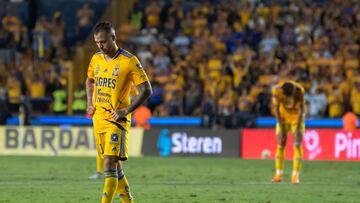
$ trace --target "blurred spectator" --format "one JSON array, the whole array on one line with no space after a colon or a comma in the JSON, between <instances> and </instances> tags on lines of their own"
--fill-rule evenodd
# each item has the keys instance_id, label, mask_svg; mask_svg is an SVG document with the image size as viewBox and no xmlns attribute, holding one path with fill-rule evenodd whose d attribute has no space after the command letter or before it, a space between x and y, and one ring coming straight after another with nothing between
<instances>
[{"instance_id":1,"label":"blurred spectator","mask_svg":"<svg viewBox=\"0 0 360 203\"><path fill-rule=\"evenodd\" d=\"M77 89L74 92L74 99L73 103L72 108L73 113L78 114L85 114L86 110L86 92L83 84L79 84Z\"/></svg>"},{"instance_id":2,"label":"blurred spectator","mask_svg":"<svg viewBox=\"0 0 360 203\"><path fill-rule=\"evenodd\" d=\"M56 114L65 114L67 110L67 93L66 89L62 86L60 86L58 90L57 88L52 94L54 102L53 107L53 112Z\"/></svg>"},{"instance_id":3,"label":"blurred spectator","mask_svg":"<svg viewBox=\"0 0 360 203\"><path fill-rule=\"evenodd\" d=\"M309 109L308 107L309 115L309 116L313 118L316 117L323 117L325 113L327 104L327 101L325 93L320 89L316 87L310 90L310 94L306 94L305 97L306 102L310 103L309 104Z\"/></svg>"},{"instance_id":4,"label":"blurred spectator","mask_svg":"<svg viewBox=\"0 0 360 203\"><path fill-rule=\"evenodd\" d=\"M10 111L13 112L18 112L20 104L20 99L22 95L21 85L21 81L14 75L16 74L10 74L7 80L7 84L8 102L8 106Z\"/></svg>"},{"instance_id":5,"label":"blurred spectator","mask_svg":"<svg viewBox=\"0 0 360 203\"><path fill-rule=\"evenodd\" d=\"M332 87L331 94L329 94L327 98L327 102L329 105L329 111L328 113L329 117L333 118L336 117L340 117L343 115L344 109L344 99L340 93L339 89L337 86L333 86L335 87Z\"/></svg>"},{"instance_id":6,"label":"blurred spectator","mask_svg":"<svg viewBox=\"0 0 360 203\"><path fill-rule=\"evenodd\" d=\"M130 14L130 20L132 25L136 30L140 30L143 26L143 22L144 14L139 5L141 5L137 2L136 2L133 7L133 11Z\"/></svg>"},{"instance_id":7,"label":"blurred spectator","mask_svg":"<svg viewBox=\"0 0 360 203\"><path fill-rule=\"evenodd\" d=\"M350 99L350 103L353 111L356 115L360 115L360 78L357 78L354 83L353 90L352 88Z\"/></svg>"},{"instance_id":8,"label":"blurred spectator","mask_svg":"<svg viewBox=\"0 0 360 203\"><path fill-rule=\"evenodd\" d=\"M160 15L161 9L157 1L151 1L151 2L147 7L145 10L146 18L146 22L149 27L158 27L160 23Z\"/></svg>"},{"instance_id":9,"label":"blurred spectator","mask_svg":"<svg viewBox=\"0 0 360 203\"><path fill-rule=\"evenodd\" d=\"M347 112L342 118L343 126L343 130L348 131L353 131L357 129L358 125L358 119L356 115L352 112Z\"/></svg>"},{"instance_id":10,"label":"blurred spectator","mask_svg":"<svg viewBox=\"0 0 360 203\"><path fill-rule=\"evenodd\" d=\"M217 116L218 122L221 126L232 127L233 127L233 121L232 116L234 115L235 111L235 106L233 102L233 95L232 90L228 89L227 89L224 95L220 97L217 103L218 109Z\"/></svg>"},{"instance_id":11,"label":"blurred spectator","mask_svg":"<svg viewBox=\"0 0 360 203\"><path fill-rule=\"evenodd\" d=\"M264 117L268 117L272 115L271 108L271 100L272 96L270 87L267 85L263 85L261 92L258 95L256 99L256 109L257 115Z\"/></svg>"},{"instance_id":12,"label":"blurred spectator","mask_svg":"<svg viewBox=\"0 0 360 203\"><path fill-rule=\"evenodd\" d=\"M185 108L184 111L185 115L192 116L195 112L195 111L200 105L202 100L202 96L203 90L199 81L190 79L187 84L187 86L185 90L185 95L184 104Z\"/></svg>"},{"instance_id":13,"label":"blurred spectator","mask_svg":"<svg viewBox=\"0 0 360 203\"><path fill-rule=\"evenodd\" d=\"M184 115L184 111L183 98L182 100L183 93L180 91L175 91L174 94L167 103L167 107L169 116L182 116Z\"/></svg>"},{"instance_id":14,"label":"blurred spectator","mask_svg":"<svg viewBox=\"0 0 360 203\"><path fill-rule=\"evenodd\" d=\"M134 111L133 115L135 122L135 126L138 127L144 128L145 130L149 130L151 126L149 123L149 119L151 118L151 113L150 109L143 105L142 105Z\"/></svg>"},{"instance_id":15,"label":"blurred spectator","mask_svg":"<svg viewBox=\"0 0 360 203\"><path fill-rule=\"evenodd\" d=\"M17 31L17 30L21 24L21 23L18 17L13 15L13 9L11 5L12 4L9 4L6 9L6 14L2 19L3 28L11 32L15 35L15 34Z\"/></svg>"},{"instance_id":16,"label":"blurred spectator","mask_svg":"<svg viewBox=\"0 0 360 203\"><path fill-rule=\"evenodd\" d=\"M57 11L56 11L53 16L53 17L52 21L48 24L49 28L51 41L52 51L52 55L53 57L56 53L57 49L58 49L63 46L64 42L64 36L65 24L63 20L62 21L62 16L61 12Z\"/></svg>"},{"instance_id":17,"label":"blurred spectator","mask_svg":"<svg viewBox=\"0 0 360 203\"><path fill-rule=\"evenodd\" d=\"M216 105L215 101L207 91L206 93L205 91L204 96L201 106L202 113L203 119L203 126L207 128L211 128L214 126L216 117Z\"/></svg>"},{"instance_id":18,"label":"blurred spectator","mask_svg":"<svg viewBox=\"0 0 360 203\"><path fill-rule=\"evenodd\" d=\"M48 27L48 23L49 24L46 18L47 17L40 17L40 18L36 23L35 28L34 28L32 37L33 43L34 59L37 60L42 61L46 60L49 56L50 52L50 45L51 41L49 32Z\"/></svg>"},{"instance_id":19,"label":"blurred spectator","mask_svg":"<svg viewBox=\"0 0 360 203\"><path fill-rule=\"evenodd\" d=\"M139 51L138 49L137 55L139 59L143 64L148 61L153 59L153 55L148 46L146 46L142 45L144 46L139 46Z\"/></svg>"},{"instance_id":20,"label":"blurred spectator","mask_svg":"<svg viewBox=\"0 0 360 203\"><path fill-rule=\"evenodd\" d=\"M13 50L15 45L14 37L13 33L6 29L2 26L2 23L0 23L0 63L3 63L7 65L12 63L14 58L14 54Z\"/></svg>"},{"instance_id":21,"label":"blurred spectator","mask_svg":"<svg viewBox=\"0 0 360 203\"><path fill-rule=\"evenodd\" d=\"M79 41L84 41L91 32L93 24L94 12L91 8L89 3L84 3L81 8L80 7L76 14L76 17L78 21L77 32L77 37Z\"/></svg>"},{"instance_id":22,"label":"blurred spectator","mask_svg":"<svg viewBox=\"0 0 360 203\"><path fill-rule=\"evenodd\" d=\"M152 96L148 99L148 106L152 112L153 111L157 108L156 107L162 104L164 100L164 90L162 86L162 85L155 81L153 82L152 83L153 92Z\"/></svg>"}]
</instances>

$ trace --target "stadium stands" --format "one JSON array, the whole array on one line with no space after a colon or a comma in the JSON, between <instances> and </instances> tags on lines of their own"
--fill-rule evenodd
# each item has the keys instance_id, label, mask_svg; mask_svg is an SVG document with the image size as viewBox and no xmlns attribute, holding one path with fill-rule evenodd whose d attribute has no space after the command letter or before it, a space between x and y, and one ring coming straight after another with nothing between
<instances>
[{"instance_id":1,"label":"stadium stands","mask_svg":"<svg viewBox=\"0 0 360 203\"><path fill-rule=\"evenodd\" d=\"M182 116L203 117L209 127L217 124L232 127L242 125L250 126L254 124L256 117L272 117L271 106L271 87L280 80L295 79L306 88L307 118L339 118L350 109L360 116L360 88L359 67L360 5L358 1L325 1L321 0L291 1L282 0L248 1L223 0L191 1L176 0L170 1L154 0L152 1L138 1L134 6L127 23L118 25L118 42L138 56L144 65L154 87L154 95L147 104L155 116ZM12 70L0 72L0 92L9 96L9 105L16 104L16 98L22 95L45 98L50 97L54 90L66 85L66 76L71 65L69 50L64 49L64 42L78 39L75 34L68 33L69 29L76 30L74 24L67 15L52 9L53 13L48 13L47 19L37 15L35 27L25 25L10 12L14 7L6 7L8 15L1 15L2 24L0 42L0 70ZM77 12L73 11L72 15L93 17L90 11L75 0ZM78 31L86 33L90 25L86 23L85 29L79 27ZM61 31L56 35L52 34L51 27L55 27ZM89 8L95 9L93 1ZM254 121L245 123L244 119ZM8 64L15 59L16 63Z\"/></svg>"}]
</instances>

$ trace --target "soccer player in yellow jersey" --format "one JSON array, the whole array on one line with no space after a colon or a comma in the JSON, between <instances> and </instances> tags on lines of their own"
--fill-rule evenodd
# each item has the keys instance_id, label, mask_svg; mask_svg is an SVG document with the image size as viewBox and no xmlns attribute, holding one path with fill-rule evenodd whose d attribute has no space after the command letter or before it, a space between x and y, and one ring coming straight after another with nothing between
<instances>
[{"instance_id":1,"label":"soccer player in yellow jersey","mask_svg":"<svg viewBox=\"0 0 360 203\"><path fill-rule=\"evenodd\" d=\"M276 173L272 181L275 182L282 182L283 178L284 162L284 149L286 145L287 136L290 131L294 138L293 146L294 150L293 163L293 169L291 181L293 183L299 183L299 172L301 167L302 151L302 146L301 146L303 134L305 129L304 120L304 110L305 106L304 97L304 88L299 84L293 81L286 81L278 84L274 87L272 91L273 97L272 101L274 106L275 114L277 120L276 129L276 133L278 144L276 151L275 163Z\"/></svg>"},{"instance_id":2,"label":"soccer player in yellow jersey","mask_svg":"<svg viewBox=\"0 0 360 203\"><path fill-rule=\"evenodd\" d=\"M127 147L131 117L131 113L142 104L143 104L152 93L151 85L145 72L137 57L118 47L115 41L115 31L110 22L100 22L94 28L94 40L100 50L101 51L93 55L88 68L88 76L86 81L87 95L87 114L93 114L93 124L97 150L99 155L104 157L104 173L105 177L102 198L102 203L108 203L112 202L114 194L118 193L122 202L132 202L134 201L130 193L127 179L125 177L121 162L127 160L128 156ZM134 84L139 92L134 102L130 103L130 92Z\"/></svg>"}]
</instances>

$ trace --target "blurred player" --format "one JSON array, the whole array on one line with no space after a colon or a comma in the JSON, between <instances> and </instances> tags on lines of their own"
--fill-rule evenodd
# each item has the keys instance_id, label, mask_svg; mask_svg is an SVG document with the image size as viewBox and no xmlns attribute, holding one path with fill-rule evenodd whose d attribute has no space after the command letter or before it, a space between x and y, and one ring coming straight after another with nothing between
<instances>
[{"instance_id":1,"label":"blurred player","mask_svg":"<svg viewBox=\"0 0 360 203\"><path fill-rule=\"evenodd\" d=\"M104 160L102 155L97 154L96 159L96 173L88 177L88 179L97 179L104 178L103 169L104 169L103 165L104 167Z\"/></svg>"},{"instance_id":2,"label":"blurred player","mask_svg":"<svg viewBox=\"0 0 360 203\"><path fill-rule=\"evenodd\" d=\"M299 84L293 81L286 81L276 85L273 89L273 97L272 101L275 108L275 115L277 120L276 129L276 133L278 144L276 151L275 163L276 173L271 182L282 182L283 178L284 162L284 149L286 145L287 136L290 131L294 138L293 146L294 150L293 163L293 169L291 181L293 183L299 183L299 174L301 166L302 152L302 146L301 146L303 134L305 129L304 120L304 110L305 106L304 97L304 91L303 87Z\"/></svg>"},{"instance_id":3,"label":"blurred player","mask_svg":"<svg viewBox=\"0 0 360 203\"><path fill-rule=\"evenodd\" d=\"M134 202L129 190L129 186L120 161L124 161L128 159L127 145L129 133L128 133L131 123L131 113L145 101L152 93L152 89L147 76L136 56L131 54L125 50L118 47L115 41L115 31L110 22L100 22L94 28L94 40L101 52L94 54L90 62L88 70L88 77L86 81L87 93L87 113L93 114L94 131L97 149L99 155L104 157L104 172L105 178L102 199L102 203L111 203L115 192L118 193L122 202ZM135 85L139 93L134 101L130 105L130 94L132 85Z\"/></svg>"}]
</instances>

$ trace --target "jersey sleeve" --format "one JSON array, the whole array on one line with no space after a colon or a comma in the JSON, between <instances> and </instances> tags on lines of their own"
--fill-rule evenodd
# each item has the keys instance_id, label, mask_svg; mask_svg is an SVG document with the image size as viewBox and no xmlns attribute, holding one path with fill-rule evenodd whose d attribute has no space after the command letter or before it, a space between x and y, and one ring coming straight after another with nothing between
<instances>
[{"instance_id":1,"label":"jersey sleeve","mask_svg":"<svg viewBox=\"0 0 360 203\"><path fill-rule=\"evenodd\" d=\"M95 57L93 56L89 64L87 73L87 77L93 79L94 79L95 75L94 71L95 67L94 68L95 64Z\"/></svg>"},{"instance_id":2,"label":"jersey sleeve","mask_svg":"<svg viewBox=\"0 0 360 203\"><path fill-rule=\"evenodd\" d=\"M149 80L140 62L136 56L133 56L130 60L130 75L135 86L136 86Z\"/></svg>"}]
</instances>

